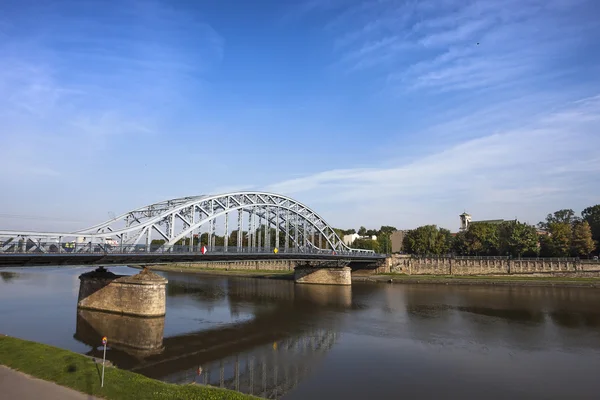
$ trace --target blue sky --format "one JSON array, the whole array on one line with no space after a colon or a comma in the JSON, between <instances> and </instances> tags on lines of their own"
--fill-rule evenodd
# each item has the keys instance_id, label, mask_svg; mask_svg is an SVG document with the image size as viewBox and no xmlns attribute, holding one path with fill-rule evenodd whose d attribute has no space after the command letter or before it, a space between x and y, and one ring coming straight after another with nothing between
<instances>
[{"instance_id":1,"label":"blue sky","mask_svg":"<svg viewBox=\"0 0 600 400\"><path fill-rule=\"evenodd\" d=\"M0 208L0 228L71 230L91 225L125 211L168 198L254 188L288 194L312 207L336 227L393 225L403 229L431 223L457 230L459 214L467 209L476 219L515 218L535 224L549 212L562 208L580 209L600 202L600 10L596 0L518 0L344 1L340 0L278 1L0 1Z\"/></svg>"}]
</instances>

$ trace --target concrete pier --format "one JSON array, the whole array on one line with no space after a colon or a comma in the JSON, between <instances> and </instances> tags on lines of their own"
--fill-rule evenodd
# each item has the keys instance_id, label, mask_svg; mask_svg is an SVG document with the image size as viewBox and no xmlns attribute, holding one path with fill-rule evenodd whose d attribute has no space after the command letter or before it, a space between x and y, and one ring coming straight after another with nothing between
<instances>
[{"instance_id":1,"label":"concrete pier","mask_svg":"<svg viewBox=\"0 0 600 400\"><path fill-rule=\"evenodd\" d=\"M150 317L164 316L166 312L166 289L167 279L145 269L137 275L129 276L118 276L101 267L95 270L81 275L78 303L78 308L118 313L119 314Z\"/></svg>"},{"instance_id":2,"label":"concrete pier","mask_svg":"<svg viewBox=\"0 0 600 400\"><path fill-rule=\"evenodd\" d=\"M351 268L346 266L342 267L326 267L304 266L297 266L294 271L294 279L296 283L311 284L343 285L351 285Z\"/></svg>"}]
</instances>

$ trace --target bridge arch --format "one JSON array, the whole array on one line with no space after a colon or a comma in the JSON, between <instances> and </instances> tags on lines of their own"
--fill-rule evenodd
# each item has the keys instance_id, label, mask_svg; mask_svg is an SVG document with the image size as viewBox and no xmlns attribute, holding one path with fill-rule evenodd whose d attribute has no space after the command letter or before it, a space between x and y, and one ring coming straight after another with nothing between
<instances>
[{"instance_id":1,"label":"bridge arch","mask_svg":"<svg viewBox=\"0 0 600 400\"><path fill-rule=\"evenodd\" d=\"M238 231L236 244L231 244L240 249L244 246L243 233L247 232L248 246L260 247L261 234L264 235L264 247L279 247L279 235L283 234L286 247L289 243L297 247L307 247L355 253L373 253L369 250L353 249L346 246L334 230L322 217L309 207L287 196L265 192L243 191L214 195L194 196L168 200L132 210L112 219L85 229L69 233L45 232L9 232L14 236L26 238L46 238L50 236L67 237L85 237L86 241L95 242L102 241L109 237L118 241L123 245L139 245L143 238L149 247L153 237L163 239L166 246L173 245L183 239L189 238L192 245L194 235L201 235L203 229L207 230L210 247L216 234L216 222L222 218L225 249L229 247L228 239L231 232ZM237 226L231 230L230 220L232 215L237 218ZM270 243L271 228L275 228L275 243ZM0 231L0 237L6 237L7 231Z\"/></svg>"}]
</instances>

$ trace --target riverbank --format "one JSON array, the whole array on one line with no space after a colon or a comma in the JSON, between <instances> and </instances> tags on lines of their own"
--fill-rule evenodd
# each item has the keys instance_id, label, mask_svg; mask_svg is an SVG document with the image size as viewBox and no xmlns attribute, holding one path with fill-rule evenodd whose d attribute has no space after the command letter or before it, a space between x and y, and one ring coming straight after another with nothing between
<instances>
[{"instance_id":1,"label":"riverbank","mask_svg":"<svg viewBox=\"0 0 600 400\"><path fill-rule=\"evenodd\" d=\"M105 371L105 381L104 388L100 387L100 379L102 366L89 357L66 350L47 345L7 336L0 335L0 364L15 370L20 371L34 377L73 389L79 392L98 397L113 400L156 399L208 399L247 400L257 398L239 392L199 385L178 385L165 383L131 372L108 366ZM3 381L1 385L11 385L12 381ZM5 393L4 388L0 386L0 393ZM49 396L40 396L45 398Z\"/></svg>"},{"instance_id":2,"label":"riverbank","mask_svg":"<svg viewBox=\"0 0 600 400\"><path fill-rule=\"evenodd\" d=\"M485 285L508 286L516 286L573 287L600 288L600 278L566 277L516 276L504 276L482 275L463 276L441 275L410 275L390 273L388 274L380 274L368 276L353 276L352 281L373 282L384 282L396 284L422 284Z\"/></svg>"},{"instance_id":3,"label":"riverbank","mask_svg":"<svg viewBox=\"0 0 600 400\"><path fill-rule=\"evenodd\" d=\"M600 278L590 277L560 277L525 275L511 275L507 276L487 275L470 275L466 276L448 275L409 275L398 273L386 273L382 274L352 274L352 282L379 282L401 284L423 284L486 285L509 286L537 286L552 287L560 286L573 287L600 288ZM154 265L147 268L155 271L178 272L219 276L229 276L248 277L260 279L270 279L293 280L294 274L289 271L218 269L211 269L189 266L183 266ZM138 265L133 268L140 268Z\"/></svg>"},{"instance_id":4,"label":"riverbank","mask_svg":"<svg viewBox=\"0 0 600 400\"><path fill-rule=\"evenodd\" d=\"M235 276L266 279L293 280L294 272L285 270L278 271L276 270L259 270L237 269L208 268L189 266L180 266L176 265L146 265L147 268L153 271L176 272L202 274L218 276ZM141 269L141 267L132 265L131 268Z\"/></svg>"}]
</instances>

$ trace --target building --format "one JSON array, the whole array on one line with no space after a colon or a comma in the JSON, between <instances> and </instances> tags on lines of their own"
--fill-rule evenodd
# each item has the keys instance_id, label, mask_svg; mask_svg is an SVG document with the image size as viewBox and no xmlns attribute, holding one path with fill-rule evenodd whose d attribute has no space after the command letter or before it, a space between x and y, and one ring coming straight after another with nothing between
<instances>
[{"instance_id":1,"label":"building","mask_svg":"<svg viewBox=\"0 0 600 400\"><path fill-rule=\"evenodd\" d=\"M361 236L355 233L354 234L344 235L342 239L343 243L348 246L352 245L357 239L377 240L377 236L374 235L370 236Z\"/></svg>"},{"instance_id":2,"label":"building","mask_svg":"<svg viewBox=\"0 0 600 400\"><path fill-rule=\"evenodd\" d=\"M472 219L471 215L465 212L464 213L459 215L461 224L460 225L460 231L464 231L468 229L470 225L475 224L481 223L494 224L500 224L506 221L504 219L482 220L476 221L472 221ZM512 220L509 221L516 221L516 219Z\"/></svg>"},{"instance_id":3,"label":"building","mask_svg":"<svg viewBox=\"0 0 600 400\"><path fill-rule=\"evenodd\" d=\"M361 237L358 234L354 233L355 234L344 235L342 239L344 244L348 246L349 246L356 240Z\"/></svg>"},{"instance_id":4,"label":"building","mask_svg":"<svg viewBox=\"0 0 600 400\"><path fill-rule=\"evenodd\" d=\"M469 225L471 222L471 215L465 212L459 216L461 221L460 230L461 231L467 230Z\"/></svg>"},{"instance_id":5,"label":"building","mask_svg":"<svg viewBox=\"0 0 600 400\"><path fill-rule=\"evenodd\" d=\"M406 231L400 230L398 230L393 232L390 236L391 246L391 252L393 253L397 253L402 252L403 246L403 241Z\"/></svg>"}]
</instances>

